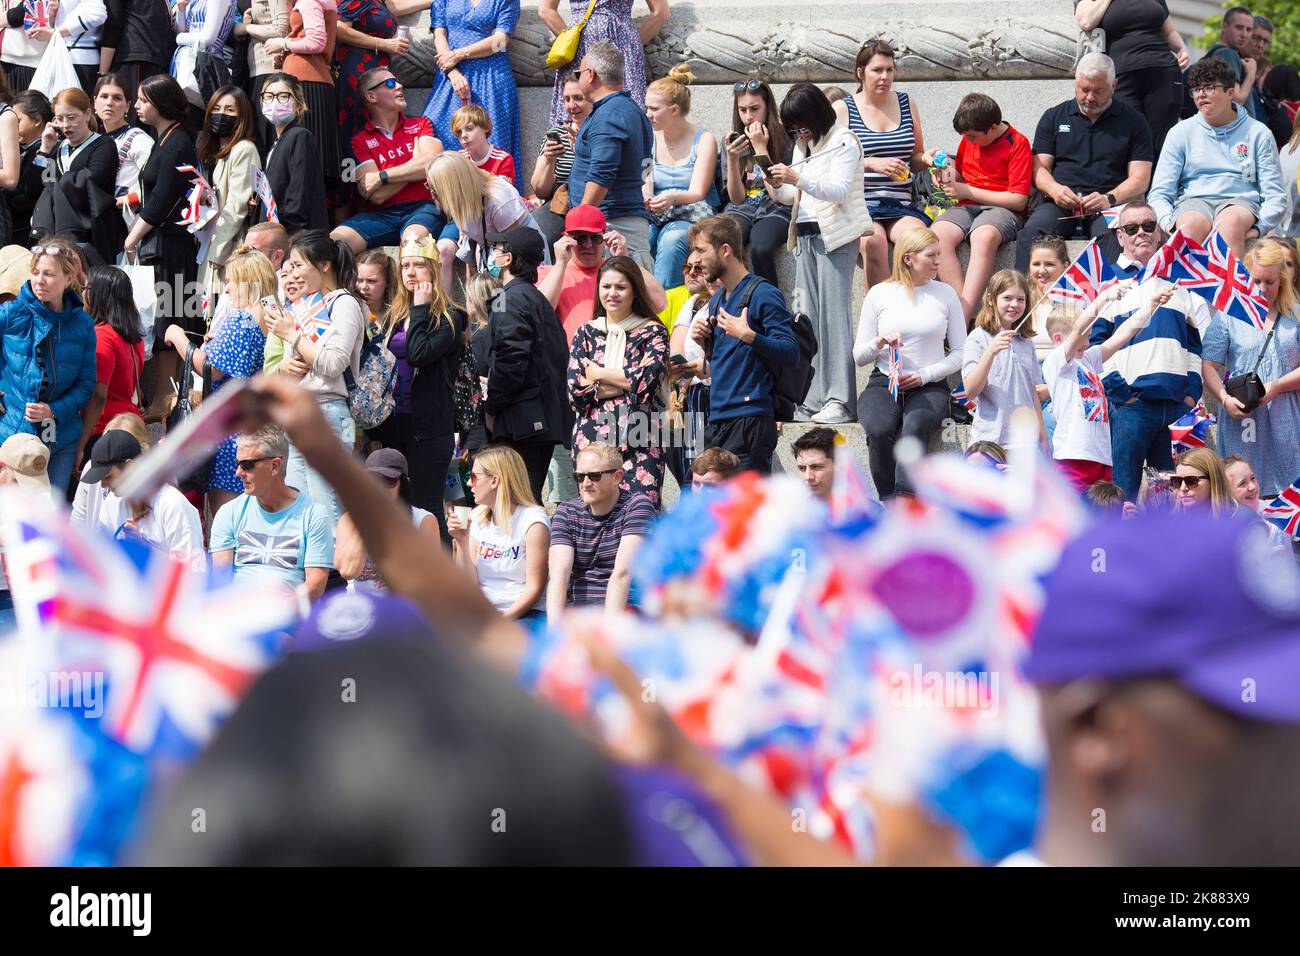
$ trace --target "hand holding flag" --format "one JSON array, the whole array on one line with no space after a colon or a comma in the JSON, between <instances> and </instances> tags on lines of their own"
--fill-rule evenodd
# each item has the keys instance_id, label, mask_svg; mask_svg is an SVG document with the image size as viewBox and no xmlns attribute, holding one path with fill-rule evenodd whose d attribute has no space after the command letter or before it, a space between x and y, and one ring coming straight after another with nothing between
<instances>
[{"instance_id":1,"label":"hand holding flag","mask_svg":"<svg viewBox=\"0 0 1300 956\"><path fill-rule=\"evenodd\" d=\"M1262 514L1265 519L1280 529L1289 537L1300 537L1300 478L1297 478L1290 486L1282 491L1280 495L1263 508Z\"/></svg>"},{"instance_id":2,"label":"hand holding flag","mask_svg":"<svg viewBox=\"0 0 1300 956\"><path fill-rule=\"evenodd\" d=\"M1098 242L1095 238L1070 265L1046 294L1050 301L1082 307L1087 306L1107 287L1120 279L1112 264L1102 255Z\"/></svg>"}]
</instances>

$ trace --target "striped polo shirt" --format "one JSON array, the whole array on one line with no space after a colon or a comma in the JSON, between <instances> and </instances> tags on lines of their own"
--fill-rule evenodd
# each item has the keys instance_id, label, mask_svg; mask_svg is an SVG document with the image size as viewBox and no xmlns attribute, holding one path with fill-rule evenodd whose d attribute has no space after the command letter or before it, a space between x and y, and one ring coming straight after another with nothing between
<instances>
[{"instance_id":1,"label":"striped polo shirt","mask_svg":"<svg viewBox=\"0 0 1300 956\"><path fill-rule=\"evenodd\" d=\"M620 543L625 535L645 536L649 533L657 517L655 506L645 494L622 490L613 509L603 517L595 517L583 499L578 498L560 503L552 519L551 532L551 545L568 545L574 549L574 559L567 595L568 604L579 606L603 605Z\"/></svg>"}]
</instances>

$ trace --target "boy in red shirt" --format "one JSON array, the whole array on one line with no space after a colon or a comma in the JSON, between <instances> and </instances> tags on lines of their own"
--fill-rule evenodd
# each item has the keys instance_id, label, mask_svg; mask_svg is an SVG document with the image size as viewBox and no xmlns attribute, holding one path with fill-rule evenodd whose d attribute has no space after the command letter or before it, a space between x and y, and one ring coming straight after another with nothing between
<instances>
[{"instance_id":1,"label":"boy in red shirt","mask_svg":"<svg viewBox=\"0 0 1300 956\"><path fill-rule=\"evenodd\" d=\"M953 118L954 128L962 137L953 169L937 184L959 204L943 213L932 226L944 250L938 277L959 292L968 323L972 320L982 295L994 271L998 248L1005 242L1013 241L1021 228L1031 192L1032 146L1026 137L1002 120L1001 107L989 96L973 92L962 99ZM969 236L970 256L964 280L957 255L957 247Z\"/></svg>"},{"instance_id":2,"label":"boy in red shirt","mask_svg":"<svg viewBox=\"0 0 1300 956\"><path fill-rule=\"evenodd\" d=\"M461 107L452 115L451 127L465 151L477 166L514 184L515 174L515 165L513 157L505 151L493 145L489 140L493 127L487 112L479 104L468 104Z\"/></svg>"}]
</instances>

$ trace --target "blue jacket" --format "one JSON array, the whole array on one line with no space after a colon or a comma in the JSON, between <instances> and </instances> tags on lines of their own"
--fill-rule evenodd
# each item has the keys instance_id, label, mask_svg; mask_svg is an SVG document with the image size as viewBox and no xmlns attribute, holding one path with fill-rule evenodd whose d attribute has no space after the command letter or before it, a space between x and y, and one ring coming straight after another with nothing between
<instances>
[{"instance_id":1,"label":"blue jacket","mask_svg":"<svg viewBox=\"0 0 1300 956\"><path fill-rule=\"evenodd\" d=\"M716 326L709 366L711 384L709 421L722 421L753 416L774 417L772 395L777 369L798 365L800 354L791 316L780 289L752 275L742 280L729 295L724 288L716 294L720 299L719 308L731 314L739 314L738 306L748 283L759 282L748 304L748 323L756 333L754 343L748 345L728 335Z\"/></svg>"},{"instance_id":2,"label":"blue jacket","mask_svg":"<svg viewBox=\"0 0 1300 956\"><path fill-rule=\"evenodd\" d=\"M96 337L92 320L83 309L81 299L71 290L65 292L63 313L55 313L37 299L28 283L24 283L16 300L0 305L0 390L3 394L4 413L0 421L0 441L20 432L39 435L54 451L76 442L82 432L81 410L92 396L96 383ZM25 405L41 401L51 406L56 426L53 435L43 434L41 424L26 421ZM42 372L36 356L40 348L49 382L46 392L41 394Z\"/></svg>"},{"instance_id":3,"label":"blue jacket","mask_svg":"<svg viewBox=\"0 0 1300 956\"><path fill-rule=\"evenodd\" d=\"M649 219L642 191L644 177L653 147L653 129L644 113L625 90L607 95L594 103L592 112L582 124L575 142L574 155L569 180L571 202L575 205L581 204L587 181L608 187L608 192L600 207L607 218L638 215Z\"/></svg>"}]
</instances>

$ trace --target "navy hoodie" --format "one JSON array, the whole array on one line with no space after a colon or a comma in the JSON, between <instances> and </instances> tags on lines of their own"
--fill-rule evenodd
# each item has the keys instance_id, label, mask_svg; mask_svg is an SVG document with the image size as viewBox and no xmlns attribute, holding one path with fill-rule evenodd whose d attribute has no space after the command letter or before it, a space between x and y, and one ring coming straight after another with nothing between
<instances>
[{"instance_id":1,"label":"navy hoodie","mask_svg":"<svg viewBox=\"0 0 1300 956\"><path fill-rule=\"evenodd\" d=\"M741 281L729 295L724 288L718 294L721 298L720 309L736 316L746 287L753 282L758 283L748 304L748 323L757 334L752 344L748 345L725 333L715 324L709 368L711 382L710 399L710 421L722 421L753 416L774 417L772 394L775 377L774 370L797 365L800 355L791 317L780 289L752 274Z\"/></svg>"}]
</instances>

